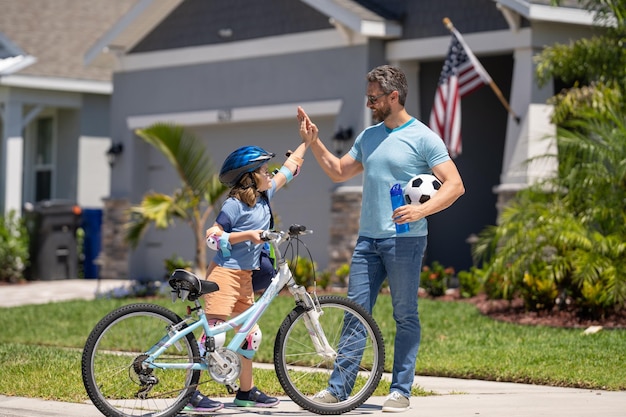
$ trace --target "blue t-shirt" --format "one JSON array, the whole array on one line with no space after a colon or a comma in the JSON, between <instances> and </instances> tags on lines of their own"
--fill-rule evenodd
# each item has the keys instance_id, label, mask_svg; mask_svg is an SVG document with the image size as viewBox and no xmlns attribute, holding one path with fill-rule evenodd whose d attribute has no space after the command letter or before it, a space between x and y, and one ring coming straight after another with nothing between
<instances>
[{"instance_id":1,"label":"blue t-shirt","mask_svg":"<svg viewBox=\"0 0 626 417\"><path fill-rule=\"evenodd\" d=\"M241 201L233 197L229 197L223 204L220 212L217 217L217 222L228 232L237 232L253 230L266 230L270 228L271 214L269 202L273 196L276 189L276 184L272 179L272 188L266 191L267 199L259 197L254 207L250 207ZM229 269L248 270L254 270L259 268L259 263L261 251L264 244L253 244L251 241L247 240L242 242L232 245L230 256L224 256L220 250L218 250L213 260L218 265Z\"/></svg>"},{"instance_id":2,"label":"blue t-shirt","mask_svg":"<svg viewBox=\"0 0 626 417\"><path fill-rule=\"evenodd\" d=\"M411 118L408 122L397 128L390 130L382 123L367 128L357 137L348 154L364 166L363 181L363 191L359 235L371 238L387 238L396 236L395 224L392 220L393 211L390 198L390 188L398 182L403 189L410 179L418 174L431 173L433 167L450 159L444 143L435 133L415 118ZM427 222L424 218L410 224L410 231L398 236L402 237L423 236L427 235Z\"/></svg>"}]
</instances>

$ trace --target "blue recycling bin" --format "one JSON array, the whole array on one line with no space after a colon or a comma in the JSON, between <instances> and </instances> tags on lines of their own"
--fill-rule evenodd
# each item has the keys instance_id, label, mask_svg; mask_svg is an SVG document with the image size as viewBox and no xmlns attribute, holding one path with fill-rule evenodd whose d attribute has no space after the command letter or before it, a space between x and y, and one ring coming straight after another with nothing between
<instances>
[{"instance_id":1,"label":"blue recycling bin","mask_svg":"<svg viewBox=\"0 0 626 417\"><path fill-rule=\"evenodd\" d=\"M84 278L94 279L99 277L99 266L94 263L99 254L101 249L101 239L102 217L103 213L102 209L83 209L82 211L81 226L84 232L83 255L83 268Z\"/></svg>"}]
</instances>

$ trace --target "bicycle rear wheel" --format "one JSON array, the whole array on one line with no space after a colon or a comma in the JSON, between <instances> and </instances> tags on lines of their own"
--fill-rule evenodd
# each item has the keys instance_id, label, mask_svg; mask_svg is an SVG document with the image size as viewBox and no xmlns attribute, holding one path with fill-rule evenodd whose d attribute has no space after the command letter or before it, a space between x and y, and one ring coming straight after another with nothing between
<instances>
[{"instance_id":1,"label":"bicycle rear wheel","mask_svg":"<svg viewBox=\"0 0 626 417\"><path fill-rule=\"evenodd\" d=\"M325 358L317 353L304 321L305 309L301 306L294 308L281 324L276 338L274 352L274 364L279 381L287 394L295 403L307 410L321 415L340 414L350 411L363 404L374 392L382 376L385 358L384 344L380 329L369 313L358 304L344 297L334 296L321 296L319 302L323 313L318 319L330 345L337 353L336 359ZM332 371L345 386L352 386L349 397L336 403L323 403L313 398L315 394L327 388Z\"/></svg>"},{"instance_id":2,"label":"bicycle rear wheel","mask_svg":"<svg viewBox=\"0 0 626 417\"><path fill-rule=\"evenodd\" d=\"M146 350L158 343L167 335L167 326L179 323L182 319L175 313L163 307L151 304L133 304L118 308L107 315L94 327L86 342L82 357L82 378L87 393L92 402L106 417L135 417L139 416L166 417L175 416L188 402L199 380L200 372L186 369L159 369L153 368L143 369L141 363L145 357ZM199 361L199 353L195 336L191 333L169 348L158 358L160 362L192 364Z\"/></svg>"}]
</instances>

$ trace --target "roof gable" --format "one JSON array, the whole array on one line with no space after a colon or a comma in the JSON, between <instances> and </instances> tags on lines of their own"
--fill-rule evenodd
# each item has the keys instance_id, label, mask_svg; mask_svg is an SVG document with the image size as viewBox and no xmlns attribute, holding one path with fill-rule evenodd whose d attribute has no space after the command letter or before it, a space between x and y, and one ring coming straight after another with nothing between
<instances>
[{"instance_id":1,"label":"roof gable","mask_svg":"<svg viewBox=\"0 0 626 417\"><path fill-rule=\"evenodd\" d=\"M42 77L96 81L110 81L115 61L109 60L88 68L83 65L82 57L91 45L118 19L126 13L136 0L18 0L0 0L0 24L5 42L0 41L5 47L5 58L11 55L14 61L11 66L11 73L23 76ZM12 43L13 50L7 52L6 43ZM16 59L20 55L31 58ZM16 67L17 61L21 61L20 66Z\"/></svg>"},{"instance_id":2,"label":"roof gable","mask_svg":"<svg viewBox=\"0 0 626 417\"><path fill-rule=\"evenodd\" d=\"M335 27L348 37L353 34L383 38L396 38L402 34L401 24L386 17L399 15L387 10L384 17L362 5L368 3L379 4L373 0L273 0L269 2L260 2L253 0L232 0L225 2L169 0L139 0L137 6L124 16L100 39L90 49L85 55L85 63L89 64L102 58L103 52L118 51L122 53L139 52L178 48L240 40L325 29ZM164 4L177 5L167 10ZM306 19L291 19L292 16L306 17Z\"/></svg>"}]
</instances>

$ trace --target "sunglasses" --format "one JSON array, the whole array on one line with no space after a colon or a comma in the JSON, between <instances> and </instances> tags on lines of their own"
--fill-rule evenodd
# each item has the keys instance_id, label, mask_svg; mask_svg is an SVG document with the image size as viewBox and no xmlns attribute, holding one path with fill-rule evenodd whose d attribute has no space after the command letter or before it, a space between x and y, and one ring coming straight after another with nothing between
<instances>
[{"instance_id":1,"label":"sunglasses","mask_svg":"<svg viewBox=\"0 0 626 417\"><path fill-rule=\"evenodd\" d=\"M370 95L366 96L367 100L370 104L375 104L379 98L390 94L392 93L383 93L381 94L376 96L372 96Z\"/></svg>"}]
</instances>

